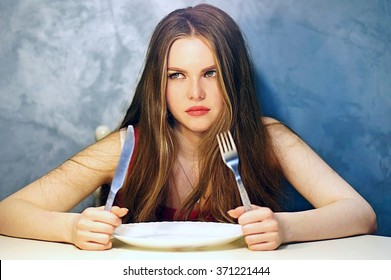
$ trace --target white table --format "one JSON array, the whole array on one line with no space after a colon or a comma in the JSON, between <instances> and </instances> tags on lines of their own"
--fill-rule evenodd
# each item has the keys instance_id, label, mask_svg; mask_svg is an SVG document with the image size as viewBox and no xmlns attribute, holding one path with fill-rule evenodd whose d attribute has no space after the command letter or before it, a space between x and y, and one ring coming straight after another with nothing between
<instances>
[{"instance_id":1,"label":"white table","mask_svg":"<svg viewBox=\"0 0 391 280\"><path fill-rule=\"evenodd\" d=\"M86 251L78 249L74 245L53 242L49 242L0 236L0 260L106 260L148 260L152 259L161 260L214 260L218 259L223 260L240 260L244 259L249 260L391 260L391 237L386 237L371 235L360 236L321 241L299 243L284 245L277 250L256 252L248 250L242 238L226 245L199 249L175 251L171 250L155 250L142 248L129 245L117 240L114 240L112 249L104 251Z\"/></svg>"}]
</instances>

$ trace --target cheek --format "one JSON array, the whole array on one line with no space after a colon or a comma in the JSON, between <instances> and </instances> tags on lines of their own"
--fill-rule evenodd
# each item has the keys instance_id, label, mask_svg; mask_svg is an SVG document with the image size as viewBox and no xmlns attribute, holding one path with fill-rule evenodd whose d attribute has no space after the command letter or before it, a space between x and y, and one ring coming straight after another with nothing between
<instances>
[{"instance_id":1,"label":"cheek","mask_svg":"<svg viewBox=\"0 0 391 280\"><path fill-rule=\"evenodd\" d=\"M220 112L222 111L225 103L224 102L223 97L220 91L218 90L216 90L216 94L214 96L214 102L215 106L218 110Z\"/></svg>"},{"instance_id":2,"label":"cheek","mask_svg":"<svg viewBox=\"0 0 391 280\"><path fill-rule=\"evenodd\" d=\"M171 95L167 89L166 94L166 101L168 110L171 111L171 103L172 105Z\"/></svg>"},{"instance_id":3,"label":"cheek","mask_svg":"<svg viewBox=\"0 0 391 280\"><path fill-rule=\"evenodd\" d=\"M216 103L216 107L219 114L221 114L223 110L224 106L224 103L221 97Z\"/></svg>"},{"instance_id":4,"label":"cheek","mask_svg":"<svg viewBox=\"0 0 391 280\"><path fill-rule=\"evenodd\" d=\"M183 82L175 81L171 81L173 82L168 82L166 88L166 92L165 97L166 95L166 101L169 109L174 108L186 98L186 86Z\"/></svg>"},{"instance_id":5,"label":"cheek","mask_svg":"<svg viewBox=\"0 0 391 280\"><path fill-rule=\"evenodd\" d=\"M176 92L172 90L172 88L167 87L166 94L166 99L167 107L170 112L174 112L172 111L176 109L175 108L176 104L178 104L178 100Z\"/></svg>"}]
</instances>

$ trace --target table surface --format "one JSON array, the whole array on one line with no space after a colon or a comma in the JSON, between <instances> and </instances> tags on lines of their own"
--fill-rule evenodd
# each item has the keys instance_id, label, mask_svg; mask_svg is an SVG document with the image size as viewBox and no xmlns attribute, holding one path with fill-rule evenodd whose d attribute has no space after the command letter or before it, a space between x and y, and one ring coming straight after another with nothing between
<instances>
[{"instance_id":1,"label":"table surface","mask_svg":"<svg viewBox=\"0 0 391 280\"><path fill-rule=\"evenodd\" d=\"M75 260L79 259L90 260L102 259L119 260L135 259L140 260L160 259L169 260L175 259L186 260L224 259L228 260L253 259L278 260L369 260L391 260L391 237L387 237L371 235L366 235L344 238L320 241L306 242L282 245L278 250L270 251L260 251L256 252L248 249L242 238L227 244L220 246L209 247L193 249L173 250L168 250L148 249L129 245L118 240L114 239L112 249L104 251L87 251L81 250L70 244L59 243L9 237L0 235L0 259L5 260L28 260L32 259L41 260Z\"/></svg>"}]
</instances>

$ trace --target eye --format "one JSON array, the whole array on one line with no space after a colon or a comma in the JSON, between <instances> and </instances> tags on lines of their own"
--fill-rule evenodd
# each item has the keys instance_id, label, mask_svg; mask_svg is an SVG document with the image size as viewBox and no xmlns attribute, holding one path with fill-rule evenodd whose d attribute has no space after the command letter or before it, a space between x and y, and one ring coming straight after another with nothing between
<instances>
[{"instance_id":1,"label":"eye","mask_svg":"<svg viewBox=\"0 0 391 280\"><path fill-rule=\"evenodd\" d=\"M207 70L209 71L205 72L204 76L208 78L213 77L215 77L217 73L216 74L216 70Z\"/></svg>"},{"instance_id":2,"label":"eye","mask_svg":"<svg viewBox=\"0 0 391 280\"><path fill-rule=\"evenodd\" d=\"M174 73L172 73L168 75L168 78L171 79L179 79L184 78L184 75L182 73L176 72Z\"/></svg>"}]
</instances>

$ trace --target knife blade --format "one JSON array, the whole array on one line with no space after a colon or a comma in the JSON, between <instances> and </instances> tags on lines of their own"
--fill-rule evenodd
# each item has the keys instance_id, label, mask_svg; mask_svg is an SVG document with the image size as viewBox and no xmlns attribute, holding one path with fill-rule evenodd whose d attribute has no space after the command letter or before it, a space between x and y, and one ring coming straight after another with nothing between
<instances>
[{"instance_id":1,"label":"knife blade","mask_svg":"<svg viewBox=\"0 0 391 280\"><path fill-rule=\"evenodd\" d=\"M105 206L105 211L110 211L112 207L116 194L123 185L127 172L134 148L134 129L132 125L128 125L127 129L125 141L115 173L111 185L110 190Z\"/></svg>"}]
</instances>

